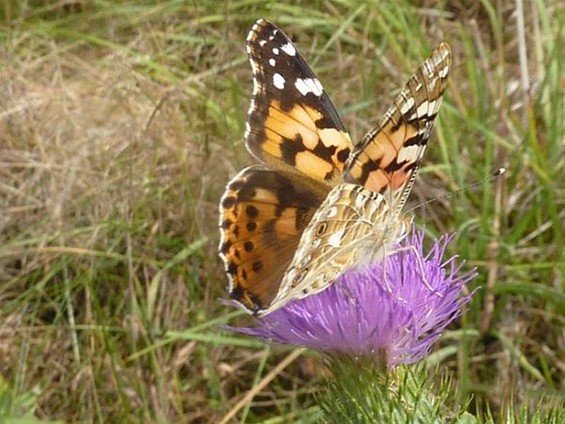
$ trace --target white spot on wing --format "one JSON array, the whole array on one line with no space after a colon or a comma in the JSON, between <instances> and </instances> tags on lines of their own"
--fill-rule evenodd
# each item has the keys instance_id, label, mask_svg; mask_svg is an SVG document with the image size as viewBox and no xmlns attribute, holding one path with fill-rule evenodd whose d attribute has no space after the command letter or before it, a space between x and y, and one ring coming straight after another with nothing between
<instances>
[{"instance_id":1,"label":"white spot on wing","mask_svg":"<svg viewBox=\"0 0 565 424\"><path fill-rule=\"evenodd\" d=\"M275 73L273 76L273 83L276 88L281 90L284 89L285 81L284 77L278 73Z\"/></svg>"},{"instance_id":2,"label":"white spot on wing","mask_svg":"<svg viewBox=\"0 0 565 424\"><path fill-rule=\"evenodd\" d=\"M435 91L435 88L438 83L439 83L440 79L438 78L433 78L427 82L427 86L428 92L432 92Z\"/></svg>"},{"instance_id":3,"label":"white spot on wing","mask_svg":"<svg viewBox=\"0 0 565 424\"><path fill-rule=\"evenodd\" d=\"M449 67L447 66L446 66L441 69L440 69L438 73L440 77L440 78L445 79L447 76L449 71Z\"/></svg>"},{"instance_id":4,"label":"white spot on wing","mask_svg":"<svg viewBox=\"0 0 565 424\"><path fill-rule=\"evenodd\" d=\"M315 95L316 93L320 93L316 95L321 95L323 92L323 88L320 82L315 78L314 77L313 82L315 86L317 91L316 90Z\"/></svg>"},{"instance_id":5,"label":"white spot on wing","mask_svg":"<svg viewBox=\"0 0 565 424\"><path fill-rule=\"evenodd\" d=\"M405 102L401 107L400 112L404 115L408 114L408 113L415 103L415 101L413 97L408 97Z\"/></svg>"},{"instance_id":6,"label":"white spot on wing","mask_svg":"<svg viewBox=\"0 0 565 424\"><path fill-rule=\"evenodd\" d=\"M337 207L333 206L330 208L329 208L326 214L326 218L332 218L336 216L337 214Z\"/></svg>"},{"instance_id":7,"label":"white spot on wing","mask_svg":"<svg viewBox=\"0 0 565 424\"><path fill-rule=\"evenodd\" d=\"M316 78L309 78L305 79L299 78L295 82L295 86L298 91L303 95L308 95L306 94L311 93L318 97L322 95L323 91L323 88L320 83Z\"/></svg>"},{"instance_id":8,"label":"white spot on wing","mask_svg":"<svg viewBox=\"0 0 565 424\"><path fill-rule=\"evenodd\" d=\"M361 194L360 194L355 197L355 207L357 210L361 210L365 205L367 202L367 201L366 197Z\"/></svg>"},{"instance_id":9,"label":"white spot on wing","mask_svg":"<svg viewBox=\"0 0 565 424\"><path fill-rule=\"evenodd\" d=\"M427 116L429 110L433 110L435 106L435 101L432 102L424 101L418 106L417 111L417 116Z\"/></svg>"},{"instance_id":10,"label":"white spot on wing","mask_svg":"<svg viewBox=\"0 0 565 424\"><path fill-rule=\"evenodd\" d=\"M381 202L385 201L386 204L386 202L385 198L380 194L378 193L374 193L378 195L378 197L374 197L372 202L369 203L369 215L373 215L381 210ZM388 207L385 203L383 210L388 210Z\"/></svg>"},{"instance_id":11,"label":"white spot on wing","mask_svg":"<svg viewBox=\"0 0 565 424\"><path fill-rule=\"evenodd\" d=\"M259 44L262 48L267 42L266 40L260 40L259 43Z\"/></svg>"},{"instance_id":12,"label":"white spot on wing","mask_svg":"<svg viewBox=\"0 0 565 424\"><path fill-rule=\"evenodd\" d=\"M271 58L269 59L269 63L273 68L276 64L276 63L275 59Z\"/></svg>"},{"instance_id":13,"label":"white spot on wing","mask_svg":"<svg viewBox=\"0 0 565 424\"><path fill-rule=\"evenodd\" d=\"M341 241L344 233L344 230L340 230L332 234L328 239L328 244L332 246L333 247L338 247L341 245Z\"/></svg>"},{"instance_id":14,"label":"white spot on wing","mask_svg":"<svg viewBox=\"0 0 565 424\"><path fill-rule=\"evenodd\" d=\"M342 188L343 187L339 186L337 187L336 187L331 191L326 200L326 204L331 204L336 203L336 202L340 197Z\"/></svg>"},{"instance_id":15,"label":"white spot on wing","mask_svg":"<svg viewBox=\"0 0 565 424\"><path fill-rule=\"evenodd\" d=\"M291 43L287 43L281 47L282 50L290 56L294 56L296 55L296 51L294 47Z\"/></svg>"},{"instance_id":16,"label":"white spot on wing","mask_svg":"<svg viewBox=\"0 0 565 424\"><path fill-rule=\"evenodd\" d=\"M272 51L275 55L279 55L279 49L277 48L273 48Z\"/></svg>"},{"instance_id":17,"label":"white spot on wing","mask_svg":"<svg viewBox=\"0 0 565 424\"><path fill-rule=\"evenodd\" d=\"M400 163L406 161L410 162L414 162L418 159L419 155L419 151L421 150L421 146L413 145L401 148L398 154L397 161L398 162Z\"/></svg>"}]
</instances>

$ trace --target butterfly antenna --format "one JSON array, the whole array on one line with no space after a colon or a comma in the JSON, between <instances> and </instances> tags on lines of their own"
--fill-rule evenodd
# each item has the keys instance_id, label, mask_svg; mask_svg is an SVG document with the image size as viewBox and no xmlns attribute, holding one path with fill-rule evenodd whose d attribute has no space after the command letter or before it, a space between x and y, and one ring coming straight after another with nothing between
<instances>
[{"instance_id":1,"label":"butterfly antenna","mask_svg":"<svg viewBox=\"0 0 565 424\"><path fill-rule=\"evenodd\" d=\"M411 212L428 204L438 200L447 199L452 197L457 194L477 186L481 184L486 181L490 181L495 179L502 175L506 172L506 168L500 167L494 171L486 177L456 190L426 201L415 206L407 211L407 213Z\"/></svg>"}]
</instances>

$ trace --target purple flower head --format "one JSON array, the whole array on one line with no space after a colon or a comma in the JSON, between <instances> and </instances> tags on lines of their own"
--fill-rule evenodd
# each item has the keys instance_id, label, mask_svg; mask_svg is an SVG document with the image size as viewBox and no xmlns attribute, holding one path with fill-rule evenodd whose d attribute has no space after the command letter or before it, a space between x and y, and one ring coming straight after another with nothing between
<instances>
[{"instance_id":1,"label":"purple flower head","mask_svg":"<svg viewBox=\"0 0 565 424\"><path fill-rule=\"evenodd\" d=\"M457 264L453 256L444 262L443 257L451 237L443 237L436 241L427 255L423 253L424 232L414 231L397 246L394 253L381 262L346 271L327 289L317 294L291 302L279 309L257 320L257 326L252 328L232 328L232 330L277 343L307 347L320 351L349 354L357 356L374 356L390 367L403 363L414 363L423 358L445 327L460 315L462 306L470 300L470 295L461 297L460 293L465 284L475 277L475 271L461 273L462 263Z\"/></svg>"}]
</instances>

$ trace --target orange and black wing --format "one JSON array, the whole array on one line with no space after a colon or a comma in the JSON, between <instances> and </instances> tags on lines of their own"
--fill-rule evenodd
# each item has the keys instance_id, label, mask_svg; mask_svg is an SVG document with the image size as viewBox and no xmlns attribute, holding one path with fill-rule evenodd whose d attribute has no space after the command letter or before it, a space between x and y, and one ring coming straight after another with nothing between
<instances>
[{"instance_id":1,"label":"orange and black wing","mask_svg":"<svg viewBox=\"0 0 565 424\"><path fill-rule=\"evenodd\" d=\"M229 295L251 312L256 313L268 307L278 292L282 277L293 257L303 231L327 193L327 187L321 183L313 182L309 185L298 181L295 174L272 171L262 166L258 165L244 169L229 182L220 203L220 219L219 224L221 236L219 252L229 279Z\"/></svg>"},{"instance_id":2,"label":"orange and black wing","mask_svg":"<svg viewBox=\"0 0 565 424\"><path fill-rule=\"evenodd\" d=\"M247 39L247 51L253 72L254 88L246 126L246 144L251 153L261 161L274 168L294 172L298 171L309 177L335 185L340 181L344 165L352 149L351 140L334 106L322 86L297 49L283 32L270 22L260 19L253 26Z\"/></svg>"},{"instance_id":3,"label":"orange and black wing","mask_svg":"<svg viewBox=\"0 0 565 424\"><path fill-rule=\"evenodd\" d=\"M442 43L412 76L376 128L370 131L351 155L346 165L344 176L345 181L358 184L373 191L381 193L391 200L392 213L399 214L410 192L417 171L419 167L439 109L446 86L451 63L451 53L448 44Z\"/></svg>"}]
</instances>

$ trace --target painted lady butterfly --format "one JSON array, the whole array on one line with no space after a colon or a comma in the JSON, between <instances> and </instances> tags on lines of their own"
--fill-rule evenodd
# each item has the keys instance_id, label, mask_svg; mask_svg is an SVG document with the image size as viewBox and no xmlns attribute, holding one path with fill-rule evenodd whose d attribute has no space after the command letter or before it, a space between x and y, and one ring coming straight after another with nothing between
<instances>
[{"instance_id":1,"label":"painted lady butterfly","mask_svg":"<svg viewBox=\"0 0 565 424\"><path fill-rule=\"evenodd\" d=\"M414 74L379 123L354 147L334 106L315 75L287 36L271 22L261 19L253 26L247 39L247 50L254 75L254 89L246 127L245 141L248 149L262 164L245 168L229 182L220 203L220 256L225 264L231 297L247 310L258 315L268 314L289 302L324 290L347 268L384 258L407 233L412 219L401 213L412 186L446 88L451 59L450 47L443 42Z\"/></svg>"}]
</instances>

